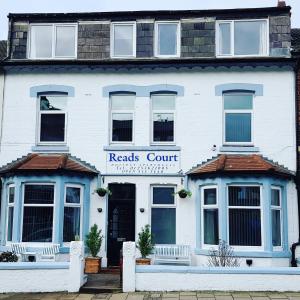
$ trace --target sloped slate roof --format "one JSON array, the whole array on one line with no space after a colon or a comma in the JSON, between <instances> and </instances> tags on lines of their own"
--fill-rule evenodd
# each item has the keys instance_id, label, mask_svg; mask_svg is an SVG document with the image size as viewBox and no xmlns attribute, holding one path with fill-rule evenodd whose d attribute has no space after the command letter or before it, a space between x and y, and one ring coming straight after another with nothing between
<instances>
[{"instance_id":1,"label":"sloped slate roof","mask_svg":"<svg viewBox=\"0 0 300 300\"><path fill-rule=\"evenodd\" d=\"M188 175L194 176L198 176L217 173L222 173L235 174L244 173L271 174L278 175L286 177L290 177L295 175L295 173L282 166L279 165L268 159L256 154L250 155L228 155L222 154L206 162L199 165L188 172Z\"/></svg>"},{"instance_id":2,"label":"sloped slate roof","mask_svg":"<svg viewBox=\"0 0 300 300\"><path fill-rule=\"evenodd\" d=\"M5 59L3 58L7 57L7 41L3 40L1 40L0 43L0 60Z\"/></svg>"},{"instance_id":3,"label":"sloped slate roof","mask_svg":"<svg viewBox=\"0 0 300 300\"><path fill-rule=\"evenodd\" d=\"M0 174L4 174L9 172L20 171L58 171L60 170L71 171L95 174L99 173L96 168L92 166L87 163L80 160L79 159L68 154L33 154L31 153L8 164L0 168Z\"/></svg>"},{"instance_id":4,"label":"sloped slate roof","mask_svg":"<svg viewBox=\"0 0 300 300\"><path fill-rule=\"evenodd\" d=\"M295 52L300 52L300 28L295 28L291 30L292 42L292 47Z\"/></svg>"}]
</instances>

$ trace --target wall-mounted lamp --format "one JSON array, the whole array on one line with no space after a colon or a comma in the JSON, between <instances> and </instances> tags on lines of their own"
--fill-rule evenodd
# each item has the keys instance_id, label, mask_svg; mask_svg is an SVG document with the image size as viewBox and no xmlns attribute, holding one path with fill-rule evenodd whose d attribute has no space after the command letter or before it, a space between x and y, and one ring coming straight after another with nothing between
<instances>
[{"instance_id":1,"label":"wall-mounted lamp","mask_svg":"<svg viewBox=\"0 0 300 300\"><path fill-rule=\"evenodd\" d=\"M97 208L97 211L100 213L103 211L102 208Z\"/></svg>"},{"instance_id":2,"label":"wall-mounted lamp","mask_svg":"<svg viewBox=\"0 0 300 300\"><path fill-rule=\"evenodd\" d=\"M253 260L251 259L246 259L246 263L250 268L252 266L253 262Z\"/></svg>"},{"instance_id":3,"label":"wall-mounted lamp","mask_svg":"<svg viewBox=\"0 0 300 300\"><path fill-rule=\"evenodd\" d=\"M140 212L143 213L144 213L145 209L144 208L140 208Z\"/></svg>"}]
</instances>

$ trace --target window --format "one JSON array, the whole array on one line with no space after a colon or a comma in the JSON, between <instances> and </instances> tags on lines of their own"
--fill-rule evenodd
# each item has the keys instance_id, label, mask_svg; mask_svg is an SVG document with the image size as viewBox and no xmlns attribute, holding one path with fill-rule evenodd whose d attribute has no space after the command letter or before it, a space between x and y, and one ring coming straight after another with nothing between
<instances>
[{"instance_id":1,"label":"window","mask_svg":"<svg viewBox=\"0 0 300 300\"><path fill-rule=\"evenodd\" d=\"M29 58L36 59L68 58L76 58L77 38L77 26L73 24L40 24L38 25L31 25L30 30L30 47Z\"/></svg>"},{"instance_id":2,"label":"window","mask_svg":"<svg viewBox=\"0 0 300 300\"><path fill-rule=\"evenodd\" d=\"M272 243L273 247L281 247L282 245L282 237L281 239L282 234L281 215L281 189L277 187L272 187L271 192L271 203L272 223Z\"/></svg>"},{"instance_id":3,"label":"window","mask_svg":"<svg viewBox=\"0 0 300 300\"><path fill-rule=\"evenodd\" d=\"M113 23L112 25L111 48L111 57L121 58L124 57L135 57L136 55L136 24L134 23Z\"/></svg>"},{"instance_id":4,"label":"window","mask_svg":"<svg viewBox=\"0 0 300 300\"><path fill-rule=\"evenodd\" d=\"M152 104L152 143L175 143L174 131L175 133L175 103L176 95L168 94L154 94L151 96Z\"/></svg>"},{"instance_id":5,"label":"window","mask_svg":"<svg viewBox=\"0 0 300 300\"><path fill-rule=\"evenodd\" d=\"M225 131L224 142L228 144L252 144L252 121L253 99L253 94L241 93L226 93L223 95L224 101L224 125Z\"/></svg>"},{"instance_id":6,"label":"window","mask_svg":"<svg viewBox=\"0 0 300 300\"><path fill-rule=\"evenodd\" d=\"M260 186L229 186L228 189L229 220L229 244L233 246L262 246L261 229L261 207Z\"/></svg>"},{"instance_id":7,"label":"window","mask_svg":"<svg viewBox=\"0 0 300 300\"><path fill-rule=\"evenodd\" d=\"M24 206L23 211L22 242L52 242L53 230L54 202L54 185L48 184L26 184L24 187Z\"/></svg>"},{"instance_id":8,"label":"window","mask_svg":"<svg viewBox=\"0 0 300 300\"><path fill-rule=\"evenodd\" d=\"M175 190L175 187L165 186L152 186L152 199L151 222L151 230L156 244L176 244L176 213L175 198L174 194Z\"/></svg>"},{"instance_id":9,"label":"window","mask_svg":"<svg viewBox=\"0 0 300 300\"><path fill-rule=\"evenodd\" d=\"M15 193L15 186L11 185L9 185L8 188L8 199L7 218L7 241L12 241L13 229L13 217L14 211Z\"/></svg>"},{"instance_id":10,"label":"window","mask_svg":"<svg viewBox=\"0 0 300 300\"><path fill-rule=\"evenodd\" d=\"M67 96L57 96L59 95L52 96L40 96L39 101L39 132L38 143L66 143L66 114Z\"/></svg>"},{"instance_id":11,"label":"window","mask_svg":"<svg viewBox=\"0 0 300 300\"><path fill-rule=\"evenodd\" d=\"M267 20L237 20L235 21L221 21L217 23L217 55L222 56L261 56L268 55L268 47Z\"/></svg>"},{"instance_id":12,"label":"window","mask_svg":"<svg viewBox=\"0 0 300 300\"><path fill-rule=\"evenodd\" d=\"M63 242L69 242L74 241L76 236L81 237L81 207L82 191L81 187L75 186L66 186L65 191L64 217L63 230Z\"/></svg>"},{"instance_id":13,"label":"window","mask_svg":"<svg viewBox=\"0 0 300 300\"><path fill-rule=\"evenodd\" d=\"M202 190L202 229L203 245L218 245L219 241L219 231L218 212L217 191L217 187L203 187Z\"/></svg>"},{"instance_id":14,"label":"window","mask_svg":"<svg viewBox=\"0 0 300 300\"><path fill-rule=\"evenodd\" d=\"M156 22L155 25L155 55L158 57L178 57L180 54L180 35L179 22Z\"/></svg>"},{"instance_id":15,"label":"window","mask_svg":"<svg viewBox=\"0 0 300 300\"><path fill-rule=\"evenodd\" d=\"M133 142L133 125L135 102L135 95L130 94L124 95L111 95L111 142L115 143L122 142L120 143L127 142Z\"/></svg>"}]
</instances>

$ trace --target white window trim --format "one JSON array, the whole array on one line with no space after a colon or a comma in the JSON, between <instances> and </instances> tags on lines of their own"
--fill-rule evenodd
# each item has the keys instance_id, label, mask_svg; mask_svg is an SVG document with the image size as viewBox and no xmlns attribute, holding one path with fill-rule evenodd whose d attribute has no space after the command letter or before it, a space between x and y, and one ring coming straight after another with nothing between
<instances>
[{"instance_id":1,"label":"white window trim","mask_svg":"<svg viewBox=\"0 0 300 300\"><path fill-rule=\"evenodd\" d=\"M52 95L43 94L38 96L37 107L37 126L36 137L37 145L65 145L67 142L67 133L68 117L67 110L62 110L56 111L46 110L44 111L40 110L40 105L41 97L44 96L54 96ZM49 141L45 142L40 140L41 132L41 115L44 114L64 114L65 116L65 124L64 137L64 141ZM68 105L68 97L65 95L61 95L57 94L59 95L55 95L55 97L65 97L66 99L66 105Z\"/></svg>"},{"instance_id":2,"label":"white window trim","mask_svg":"<svg viewBox=\"0 0 300 300\"><path fill-rule=\"evenodd\" d=\"M14 215L13 218L12 235L12 241L8 241L7 239L8 235L8 225L9 209L11 208L15 209L15 192L16 192L15 188L15 184L8 184L7 187L7 201L6 218L6 231L5 229L6 235L6 243L8 244L12 242L13 240L13 233L14 219ZM14 188L14 200L11 204L9 201L10 192L10 188Z\"/></svg>"},{"instance_id":3,"label":"white window trim","mask_svg":"<svg viewBox=\"0 0 300 300\"><path fill-rule=\"evenodd\" d=\"M280 187L276 186L271 186L271 193L273 189L274 190L278 190L279 192L279 197L280 205L278 206L272 205L272 202L270 203L271 205L271 219L272 217L272 211L274 210L278 210L280 213L280 227L281 241L281 245L279 246L273 246L273 236L272 239L272 246L274 251L282 251L283 247L283 220L282 215L283 217L282 210L282 190ZM272 225L273 227L273 219L272 221ZM272 199L270 200L272 201ZM272 231L272 227L271 228Z\"/></svg>"},{"instance_id":4,"label":"white window trim","mask_svg":"<svg viewBox=\"0 0 300 300\"><path fill-rule=\"evenodd\" d=\"M111 58L136 58L136 22L113 22L112 24L111 22L110 33L110 54ZM118 26L126 26L130 25L133 26L133 53L130 55L114 55L114 33L116 24Z\"/></svg>"},{"instance_id":5,"label":"white window trim","mask_svg":"<svg viewBox=\"0 0 300 300\"><path fill-rule=\"evenodd\" d=\"M219 194L218 187L219 186L211 184L213 185L209 185L201 187L201 244L203 249L216 249L218 246L218 244L215 245L211 244L205 244L204 241L204 210L207 209L216 209L218 212L218 230L219 240L220 238L220 220L219 201ZM204 203L204 191L207 189L215 189L216 191L216 204L212 204L206 205Z\"/></svg>"},{"instance_id":6,"label":"white window trim","mask_svg":"<svg viewBox=\"0 0 300 300\"><path fill-rule=\"evenodd\" d=\"M80 208L80 240L84 239L83 238L83 186L82 186L78 184L66 184L64 190L64 209L65 211L65 207L75 207ZM79 188L80 190L80 203L67 203L66 200L66 194L67 188ZM69 246L70 244L70 242L64 242L63 239L63 228L62 233L62 241L64 246ZM64 226L64 217L63 219L62 223ZM64 212L63 211L63 216L64 216Z\"/></svg>"},{"instance_id":7,"label":"white window trim","mask_svg":"<svg viewBox=\"0 0 300 300\"><path fill-rule=\"evenodd\" d=\"M28 59L37 60L50 60L48 59L55 60L71 59L75 59L77 58L78 38L78 24L76 23L31 23L29 27L28 37L27 44L27 57ZM35 26L52 26L52 53L51 57L46 57L48 58L42 57L33 57L31 54L31 28ZM56 38L56 28L59 27L74 27L75 29L75 43L74 48L75 46L74 56L56 56L55 54Z\"/></svg>"},{"instance_id":8,"label":"white window trim","mask_svg":"<svg viewBox=\"0 0 300 300\"><path fill-rule=\"evenodd\" d=\"M156 23L155 21L154 40L154 56L160 58L173 58L180 57L181 51L181 25L180 21L157 21ZM158 39L158 26L162 24L173 24L177 25L177 50L176 54L172 55L163 55L159 54L158 49L159 42Z\"/></svg>"},{"instance_id":9,"label":"white window trim","mask_svg":"<svg viewBox=\"0 0 300 300\"><path fill-rule=\"evenodd\" d=\"M265 243L264 238L264 213L263 206L262 204L264 200L263 199L262 186L257 184L229 184L231 185L227 185L226 189L227 189L226 193L227 197L227 237L228 245L232 247L235 251L245 251L252 250L263 251ZM230 245L229 234L229 210L232 209L259 209L260 211L261 225L261 246L242 246ZM229 187L259 187L260 193L260 205L258 206L230 206L229 203Z\"/></svg>"},{"instance_id":10,"label":"white window trim","mask_svg":"<svg viewBox=\"0 0 300 300\"><path fill-rule=\"evenodd\" d=\"M254 146L254 106L255 98L254 100L255 95L251 93L244 93L240 92L236 93L232 92L233 93L227 93L222 95L223 101L223 145L231 145ZM251 141L247 142L227 142L226 139L226 117L225 117L227 113L237 113L235 114L241 113L245 113L243 114L250 113L251 115ZM253 96L252 101L252 109L225 109L225 102L224 95L230 95L228 94L237 95L239 94L244 95L251 95Z\"/></svg>"},{"instance_id":11,"label":"white window trim","mask_svg":"<svg viewBox=\"0 0 300 300\"><path fill-rule=\"evenodd\" d=\"M269 52L269 19L242 19L238 20L218 20L216 23L216 29L215 27L216 35L216 56L219 57L225 58L238 57L267 57L270 55ZM263 46L264 50L262 54L260 54L238 55L234 54L234 46L235 48L234 41L234 23L237 22L256 22L258 21L264 21L266 22L264 35L265 35L264 40L263 38L264 42ZM225 23L230 24L231 42L230 40L231 49L231 53L229 54L220 54L221 47L219 42L220 38L220 34L219 25Z\"/></svg>"},{"instance_id":12,"label":"white window trim","mask_svg":"<svg viewBox=\"0 0 300 300\"><path fill-rule=\"evenodd\" d=\"M177 95L175 94L161 94L157 93L154 95L166 95L170 96L170 95L174 96L175 104L175 109L173 110L162 110L164 109L157 110L153 110L153 106L152 95L151 98L150 110L151 112L150 120L151 124L150 127L151 133L150 131L151 141L151 145L176 145L176 126L177 122L176 113L176 105ZM174 123L173 130L173 141L154 141L154 114L160 114L158 113L162 114L166 114L165 113L169 114L173 114L173 120L174 118L173 125Z\"/></svg>"},{"instance_id":13,"label":"white window trim","mask_svg":"<svg viewBox=\"0 0 300 300\"><path fill-rule=\"evenodd\" d=\"M39 182L31 182L29 183L24 183L22 186L22 205L21 216L20 221L21 219L20 226L20 242L23 242L23 223L24 211L24 207L53 207L53 211L52 230L52 241L50 242L26 242L27 245L40 246L51 244L54 242L55 233L55 224L54 224L56 217L56 184L47 182L43 183ZM50 185L54 187L54 191L53 204L37 204L39 205L33 204L24 204L25 196L25 186L28 185Z\"/></svg>"}]
</instances>

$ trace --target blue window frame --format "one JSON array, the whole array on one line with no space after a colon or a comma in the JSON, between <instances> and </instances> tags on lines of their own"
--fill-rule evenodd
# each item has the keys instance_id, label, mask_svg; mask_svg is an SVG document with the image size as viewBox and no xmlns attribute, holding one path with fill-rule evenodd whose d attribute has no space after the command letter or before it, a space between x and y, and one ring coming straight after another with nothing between
<instances>
[{"instance_id":1,"label":"blue window frame","mask_svg":"<svg viewBox=\"0 0 300 300\"><path fill-rule=\"evenodd\" d=\"M281 189L278 187L272 187L271 192L271 208L272 228L272 243L273 247L281 247L282 245L282 224L281 217L282 213L281 196Z\"/></svg>"}]
</instances>

